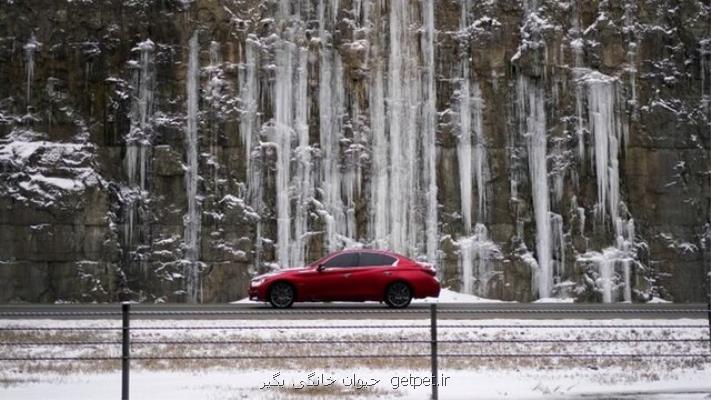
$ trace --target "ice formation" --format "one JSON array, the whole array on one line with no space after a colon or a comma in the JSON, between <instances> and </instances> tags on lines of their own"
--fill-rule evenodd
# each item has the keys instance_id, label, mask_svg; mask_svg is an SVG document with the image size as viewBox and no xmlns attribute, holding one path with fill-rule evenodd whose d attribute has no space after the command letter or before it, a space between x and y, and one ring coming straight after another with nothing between
<instances>
[{"instance_id":1,"label":"ice formation","mask_svg":"<svg viewBox=\"0 0 711 400\"><path fill-rule=\"evenodd\" d=\"M127 187L124 191L127 218L126 229L124 233L124 242L128 247L130 252L135 240L135 224L139 208L147 194L147 182L148 152L151 145L151 128L150 123L153 112L153 97L155 81L154 52L155 44L148 39L139 43L134 50L139 52L139 61L134 65L131 84L132 90L130 119L131 125L126 139L126 152L124 161L127 180Z\"/></svg>"},{"instance_id":2,"label":"ice formation","mask_svg":"<svg viewBox=\"0 0 711 400\"><path fill-rule=\"evenodd\" d=\"M529 178L530 180L536 229L536 255L539 271L537 278L537 282L533 282L533 287L537 289L539 298L551 297L552 289L552 243L550 217L550 204L547 171L547 135L544 91L540 84L521 75L518 85L518 113L521 126L520 131L525 139L528 157Z\"/></svg>"},{"instance_id":3,"label":"ice formation","mask_svg":"<svg viewBox=\"0 0 711 400\"><path fill-rule=\"evenodd\" d=\"M186 267L185 275L186 281L187 300L194 303L198 301L199 289L199 263L201 215L197 192L198 186L198 121L199 79L200 67L198 57L199 47L197 30L189 41L189 51L187 77L186 83L187 99L186 127L185 131L186 155L187 161L185 177L186 195L188 206L184 221L185 228L184 232Z\"/></svg>"},{"instance_id":4,"label":"ice formation","mask_svg":"<svg viewBox=\"0 0 711 400\"><path fill-rule=\"evenodd\" d=\"M597 189L597 199L596 214L600 225L604 228L610 226L613 236L611 246L599 252L589 251L578 258L582 260L593 261L598 265L600 284L603 302L612 302L617 300L616 287L622 287L622 298L626 301L631 301L631 267L635 261L635 237L634 220L623 214L622 202L620 197L619 166L619 154L627 140L625 136L625 130L620 118L617 88L618 83L616 79L597 72L591 72L582 78L587 86L587 95L589 126L593 143L593 151ZM617 285L613 284L618 266L622 271L622 281Z\"/></svg>"},{"instance_id":5,"label":"ice formation","mask_svg":"<svg viewBox=\"0 0 711 400\"><path fill-rule=\"evenodd\" d=\"M34 79L35 61L35 54L38 50L40 45L37 41L33 33L28 41L23 47L25 58L26 80L26 103L28 107L31 103L31 93L32 83Z\"/></svg>"},{"instance_id":6,"label":"ice formation","mask_svg":"<svg viewBox=\"0 0 711 400\"><path fill-rule=\"evenodd\" d=\"M459 130L457 144L457 154L461 210L464 236L458 239L463 292L486 297L489 279L493 277L492 271L493 267L492 258L499 250L495 243L489 240L487 230L484 224L486 216L485 161L486 154L484 145L483 118L484 105L478 80L472 79L469 65L471 61L469 56L468 45L470 39L468 31L468 15L471 4L469 0L463 0L461 5L459 34L463 40L462 46L464 55L461 59L457 109L459 120ZM476 187L477 195L477 206L476 218L473 217L473 191Z\"/></svg>"}]
</instances>

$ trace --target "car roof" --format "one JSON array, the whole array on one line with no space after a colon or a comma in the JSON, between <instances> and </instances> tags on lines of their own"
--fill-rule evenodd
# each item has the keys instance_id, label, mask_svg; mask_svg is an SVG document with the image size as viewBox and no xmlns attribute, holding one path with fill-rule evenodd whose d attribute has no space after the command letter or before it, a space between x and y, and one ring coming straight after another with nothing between
<instances>
[{"instance_id":1,"label":"car roof","mask_svg":"<svg viewBox=\"0 0 711 400\"><path fill-rule=\"evenodd\" d=\"M356 249L347 249L334 252L327 255L327 257L343 254L362 252L365 252L385 255L397 258L404 259L409 259L408 257L395 253L391 251L378 249L362 248Z\"/></svg>"}]
</instances>

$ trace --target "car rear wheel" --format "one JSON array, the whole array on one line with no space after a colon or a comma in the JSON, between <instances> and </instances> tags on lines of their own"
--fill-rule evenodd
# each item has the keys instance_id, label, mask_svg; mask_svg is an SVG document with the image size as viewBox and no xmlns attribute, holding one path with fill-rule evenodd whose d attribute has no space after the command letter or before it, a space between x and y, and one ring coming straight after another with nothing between
<instances>
[{"instance_id":1,"label":"car rear wheel","mask_svg":"<svg viewBox=\"0 0 711 400\"><path fill-rule=\"evenodd\" d=\"M410 288L406 283L402 282L396 282L388 286L385 295L385 301L387 305L393 308L402 308L407 307L410 303L412 299L412 292Z\"/></svg>"},{"instance_id":2,"label":"car rear wheel","mask_svg":"<svg viewBox=\"0 0 711 400\"><path fill-rule=\"evenodd\" d=\"M293 287L291 284L284 282L276 282L270 289L268 298L271 305L275 308L286 308L290 307L293 303L295 298L295 292Z\"/></svg>"}]
</instances>

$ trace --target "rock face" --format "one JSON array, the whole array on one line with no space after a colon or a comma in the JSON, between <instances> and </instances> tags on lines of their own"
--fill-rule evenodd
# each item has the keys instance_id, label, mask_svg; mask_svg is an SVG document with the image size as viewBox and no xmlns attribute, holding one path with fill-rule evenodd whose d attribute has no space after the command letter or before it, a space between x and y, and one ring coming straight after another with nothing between
<instances>
[{"instance_id":1,"label":"rock face","mask_svg":"<svg viewBox=\"0 0 711 400\"><path fill-rule=\"evenodd\" d=\"M654 296L681 302L704 300L706 271L711 263L711 5L702 1L416 1L84 0L4 1L0 19L0 301L150 301L223 302L243 297L251 275L275 268L300 265L347 246L388 248L438 265L444 285L485 297L523 301L547 297L571 297L579 301L647 301Z\"/></svg>"}]
</instances>

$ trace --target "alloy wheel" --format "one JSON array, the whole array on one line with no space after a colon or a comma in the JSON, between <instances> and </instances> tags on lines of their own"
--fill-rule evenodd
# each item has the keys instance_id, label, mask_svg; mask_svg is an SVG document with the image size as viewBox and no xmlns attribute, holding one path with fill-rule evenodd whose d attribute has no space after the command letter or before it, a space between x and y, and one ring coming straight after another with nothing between
<instances>
[{"instance_id":1,"label":"alloy wheel","mask_svg":"<svg viewBox=\"0 0 711 400\"><path fill-rule=\"evenodd\" d=\"M294 291L293 287L289 284L284 282L278 282L270 289L269 296L269 300L272 306L276 308L287 308L291 306L294 301Z\"/></svg>"},{"instance_id":2,"label":"alloy wheel","mask_svg":"<svg viewBox=\"0 0 711 400\"><path fill-rule=\"evenodd\" d=\"M412 294L410 289L408 285L402 282L397 282L390 285L386 293L386 302L390 307L397 308L402 308L408 306L410 303L412 298Z\"/></svg>"}]
</instances>

